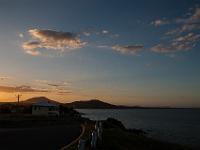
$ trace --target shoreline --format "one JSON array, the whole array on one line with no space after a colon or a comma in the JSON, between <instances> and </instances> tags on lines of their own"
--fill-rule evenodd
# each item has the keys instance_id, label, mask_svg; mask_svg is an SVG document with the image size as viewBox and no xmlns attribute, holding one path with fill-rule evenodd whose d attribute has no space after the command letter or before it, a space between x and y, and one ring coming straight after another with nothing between
<instances>
[{"instance_id":1,"label":"shoreline","mask_svg":"<svg viewBox=\"0 0 200 150\"><path fill-rule=\"evenodd\" d=\"M90 123L90 124L95 122L83 116L75 117L66 116L60 117L39 117L23 115L19 116L15 115L6 119L2 116L0 117L0 121L10 121L12 124L11 128L4 123L4 128L0 128L0 138L4 138L4 140L0 142L0 149L5 149L5 146L11 146L8 144L10 140L13 144L10 149L13 149L13 147L19 147L23 150L23 146L16 142L24 141L28 144L30 140L36 141L36 145L41 145L41 140L37 141L35 138L40 137L38 138L46 139L50 138L53 141L50 143L46 142L42 143L47 146L50 144L53 147L59 144L59 142L64 142L62 146L69 144L72 140L78 137L80 130L80 124L84 122ZM131 144L133 142L125 142L128 141L133 141L138 144L139 148L144 148L144 145L149 144L153 144L154 149L162 149L165 145L176 149L173 150L182 150L186 146L185 150L197 149L182 144L178 144L161 140L160 138L156 139L148 136L149 132L142 129L136 129L134 128L130 129L126 128L122 122L112 118L110 120L106 119L101 121L104 122L104 136L107 141L113 139L120 138L118 144L114 141L110 141L114 143L111 145L105 141L102 146L106 147L115 146L119 144L131 147L136 146ZM51 137L57 136L60 135L60 141ZM57 130L60 131L58 135L56 132ZM71 131L76 131L76 134ZM64 137L65 141L62 141ZM15 135L17 136L10 136ZM1 119L4 118L4 120ZM121 150L123 149L118 149Z\"/></svg>"},{"instance_id":2,"label":"shoreline","mask_svg":"<svg viewBox=\"0 0 200 150\"><path fill-rule=\"evenodd\" d=\"M148 133L140 129L129 129L125 128L122 122L112 118L108 118L108 119L103 121L104 126L104 130L103 134L104 142L103 147L108 147L113 148L117 150L123 150L122 146L128 150L134 148L132 149L143 150L161 150L159 149L166 150L170 149L173 150L196 150L200 148L198 147L193 147L182 144L180 144L164 141L150 137L148 137Z\"/></svg>"},{"instance_id":3,"label":"shoreline","mask_svg":"<svg viewBox=\"0 0 200 150\"><path fill-rule=\"evenodd\" d=\"M200 129L198 126L200 122L199 121L199 115L200 111L196 109L195 110L189 109L185 110L181 109L176 110L174 109L163 110L153 109L152 110L146 109L136 109L138 110L131 109L127 110L121 109L116 110L116 109L112 110L108 109L104 110L96 109L91 110L87 109L86 110L82 109L78 110L76 110L85 113L84 117L87 117L93 120L106 120L106 118L110 117L115 118L118 120L122 121L126 128L130 129L134 128L138 129L142 129L147 132L149 133L148 137L152 137L159 140L182 144L194 147L200 147L199 141L200 139L197 133L200 131Z\"/></svg>"}]
</instances>

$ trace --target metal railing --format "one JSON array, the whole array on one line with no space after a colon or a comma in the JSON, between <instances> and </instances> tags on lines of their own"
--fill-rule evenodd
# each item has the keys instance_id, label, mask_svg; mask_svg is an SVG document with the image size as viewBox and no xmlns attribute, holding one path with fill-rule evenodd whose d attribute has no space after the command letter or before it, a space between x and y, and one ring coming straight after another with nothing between
<instances>
[{"instance_id":1,"label":"metal railing","mask_svg":"<svg viewBox=\"0 0 200 150\"><path fill-rule=\"evenodd\" d=\"M102 122L98 121L96 121L94 130L90 133L92 134L88 136L91 136L89 137L88 138L89 141L87 141L84 139L80 139L78 145L78 150L86 150L86 142L87 142L91 143L89 144L89 148L87 147L88 149L92 150L96 149L97 145L97 144L101 144L102 140L102 135L103 131Z\"/></svg>"}]
</instances>

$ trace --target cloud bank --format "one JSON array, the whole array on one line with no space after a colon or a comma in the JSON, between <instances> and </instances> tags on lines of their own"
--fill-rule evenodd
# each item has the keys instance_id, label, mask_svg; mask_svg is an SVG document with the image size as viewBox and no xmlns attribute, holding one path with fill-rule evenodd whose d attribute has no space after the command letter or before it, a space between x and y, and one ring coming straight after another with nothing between
<instances>
[{"instance_id":1,"label":"cloud bank","mask_svg":"<svg viewBox=\"0 0 200 150\"><path fill-rule=\"evenodd\" d=\"M0 86L0 92L14 93L15 92L23 92L21 93L26 92L49 92L47 90L43 90L30 87L32 86L23 85L21 86L15 86L17 87L11 86Z\"/></svg>"},{"instance_id":2,"label":"cloud bank","mask_svg":"<svg viewBox=\"0 0 200 150\"><path fill-rule=\"evenodd\" d=\"M159 44L151 48L152 51L158 53L172 53L180 51L186 51L191 50L194 46L195 48L196 42L200 40L200 34L188 33L187 35L181 36L178 37L172 40L168 46L167 46L163 44Z\"/></svg>"},{"instance_id":3,"label":"cloud bank","mask_svg":"<svg viewBox=\"0 0 200 150\"><path fill-rule=\"evenodd\" d=\"M28 31L32 38L32 40L27 42L24 42L22 46L26 53L27 53L34 56L40 55L41 53L38 49L44 48L45 49L50 49L62 51L67 51L81 48L85 46L86 44L86 42L81 41L76 34L70 32L66 32L50 30L35 29L31 29Z\"/></svg>"},{"instance_id":4,"label":"cloud bank","mask_svg":"<svg viewBox=\"0 0 200 150\"><path fill-rule=\"evenodd\" d=\"M30 41L26 42L23 43L22 46L26 53L30 55L35 56L41 55L42 51L41 49L49 49L56 50L62 52L68 51L76 49L82 48L86 46L87 42L83 42L80 38L82 36L69 32L64 32L51 30L35 29L31 29L28 31L32 39ZM143 47L143 45L125 45L127 46L119 45L107 46L107 48L111 49L121 53L122 54L138 54L138 53ZM90 36L94 32L95 35L104 35L113 37L114 35L107 30L101 30L100 32L92 31L84 31L82 34L86 36ZM100 47L98 46L94 45L96 46L94 47ZM102 47L100 48L104 48L106 47Z\"/></svg>"},{"instance_id":5,"label":"cloud bank","mask_svg":"<svg viewBox=\"0 0 200 150\"><path fill-rule=\"evenodd\" d=\"M189 16L185 18L179 18L175 19L175 22L174 23L178 25L178 27L174 29L168 31L166 34L166 35L181 34L179 33L190 32L195 30L199 30L200 28L200 8L198 7L196 8L195 8L194 12L191 12L193 13Z\"/></svg>"},{"instance_id":6,"label":"cloud bank","mask_svg":"<svg viewBox=\"0 0 200 150\"><path fill-rule=\"evenodd\" d=\"M194 10L189 16L175 19L175 20L168 21L168 23L172 23L176 25L176 27L172 29L171 29L165 33L165 37L167 35L169 39L166 41L162 43L160 43L156 45L151 48L151 51L158 53L173 53L182 51L186 51L190 50L196 46L197 42L199 42L200 40L200 35L198 31L199 31L200 27L200 8L196 7ZM157 22L154 22L154 25L157 26L164 24L164 22L158 20Z\"/></svg>"}]
</instances>

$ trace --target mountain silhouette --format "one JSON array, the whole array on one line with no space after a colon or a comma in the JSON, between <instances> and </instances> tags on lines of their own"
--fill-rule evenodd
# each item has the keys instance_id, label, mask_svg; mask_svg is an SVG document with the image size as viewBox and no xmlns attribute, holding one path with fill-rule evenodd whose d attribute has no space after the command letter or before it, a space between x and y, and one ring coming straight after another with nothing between
<instances>
[{"instance_id":1,"label":"mountain silhouette","mask_svg":"<svg viewBox=\"0 0 200 150\"><path fill-rule=\"evenodd\" d=\"M37 103L46 102L59 105L60 104L62 104L54 100L49 99L45 97L33 97L35 98L31 98L24 101L21 101L21 103L26 104L30 104Z\"/></svg>"},{"instance_id":2,"label":"mountain silhouette","mask_svg":"<svg viewBox=\"0 0 200 150\"><path fill-rule=\"evenodd\" d=\"M118 106L111 104L95 99L91 99L93 100L75 101L70 103L66 103L65 106L73 108L81 108L79 109L84 108L89 108L87 109L92 108L96 108L94 109L102 108L100 109L105 108L115 108Z\"/></svg>"}]
</instances>

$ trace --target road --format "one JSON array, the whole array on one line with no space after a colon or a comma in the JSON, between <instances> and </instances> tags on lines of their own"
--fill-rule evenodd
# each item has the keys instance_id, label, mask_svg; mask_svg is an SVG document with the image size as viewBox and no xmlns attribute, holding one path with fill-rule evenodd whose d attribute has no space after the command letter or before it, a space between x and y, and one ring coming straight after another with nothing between
<instances>
[{"instance_id":1,"label":"road","mask_svg":"<svg viewBox=\"0 0 200 150\"><path fill-rule=\"evenodd\" d=\"M81 132L81 127L78 125L65 125L60 126L42 127L32 128L12 129L0 129L0 150L11 150L15 149L26 150L57 150L70 142L77 137L78 137Z\"/></svg>"}]
</instances>

